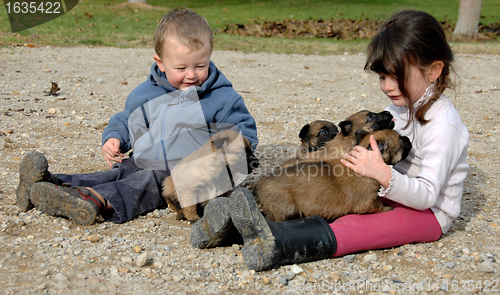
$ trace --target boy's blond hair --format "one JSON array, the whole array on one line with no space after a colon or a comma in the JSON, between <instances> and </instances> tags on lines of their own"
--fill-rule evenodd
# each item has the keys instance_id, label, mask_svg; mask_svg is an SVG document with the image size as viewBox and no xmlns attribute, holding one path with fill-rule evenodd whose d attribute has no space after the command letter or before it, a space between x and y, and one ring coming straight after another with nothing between
<instances>
[{"instance_id":1,"label":"boy's blond hair","mask_svg":"<svg viewBox=\"0 0 500 295\"><path fill-rule=\"evenodd\" d=\"M180 7L171 10L165 15L161 19L155 31L154 37L156 54L161 57L164 42L168 42L171 38L175 37L184 45L193 50L197 50L205 45L204 42L208 39L210 46L210 52L213 48L213 32L208 22L203 16L199 15L189 8L184 7Z\"/></svg>"}]
</instances>

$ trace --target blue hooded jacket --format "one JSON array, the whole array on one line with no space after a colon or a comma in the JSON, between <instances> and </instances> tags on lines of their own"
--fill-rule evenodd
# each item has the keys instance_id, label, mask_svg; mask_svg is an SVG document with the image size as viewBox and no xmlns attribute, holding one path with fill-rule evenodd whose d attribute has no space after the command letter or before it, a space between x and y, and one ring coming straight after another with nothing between
<instances>
[{"instance_id":1,"label":"blue hooded jacket","mask_svg":"<svg viewBox=\"0 0 500 295\"><path fill-rule=\"evenodd\" d=\"M244 136L248 138L254 151L258 143L256 125L255 120L250 114L244 103L243 99L233 88L231 83L216 67L211 61L210 63L208 77L202 85L196 88L197 97L205 120L205 124L210 125L223 123L236 126ZM151 68L151 73L147 80L131 91L125 103L125 107L123 111L114 115L110 120L102 135L102 145L110 138L118 138L121 143L120 150L124 153L134 148L134 144L133 140L138 140L131 133L129 129L131 116L139 108L145 109L143 107L155 99L154 105L158 106L158 101L162 101L164 97L172 98L179 90L170 85L164 71L162 73L155 62ZM176 124L182 126L191 124L192 117L187 108L178 108L172 114L175 118ZM155 122L149 122L145 116L147 128ZM171 105L168 100L163 103ZM197 125L194 121L192 125Z\"/></svg>"}]
</instances>

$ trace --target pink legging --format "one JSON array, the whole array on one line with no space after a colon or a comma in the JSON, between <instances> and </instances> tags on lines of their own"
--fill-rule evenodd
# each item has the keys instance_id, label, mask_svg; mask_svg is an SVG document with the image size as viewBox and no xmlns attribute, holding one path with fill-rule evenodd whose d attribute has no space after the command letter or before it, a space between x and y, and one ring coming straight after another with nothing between
<instances>
[{"instance_id":1,"label":"pink legging","mask_svg":"<svg viewBox=\"0 0 500 295\"><path fill-rule=\"evenodd\" d=\"M333 257L339 257L351 253L367 250L387 248L393 247L415 242L428 242L435 241L440 238L442 231L440 226L432 210L428 209L421 211L413 209L381 197L382 204L387 205L391 205L394 209L383 213L359 215L355 214L347 215L337 219L330 225L335 235L337 242L337 250Z\"/></svg>"}]
</instances>

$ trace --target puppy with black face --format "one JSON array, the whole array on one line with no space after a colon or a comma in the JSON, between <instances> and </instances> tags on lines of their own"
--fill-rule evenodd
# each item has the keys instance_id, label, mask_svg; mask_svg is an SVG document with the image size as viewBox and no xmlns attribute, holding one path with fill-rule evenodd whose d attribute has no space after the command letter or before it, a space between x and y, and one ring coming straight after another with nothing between
<instances>
[{"instance_id":1,"label":"puppy with black face","mask_svg":"<svg viewBox=\"0 0 500 295\"><path fill-rule=\"evenodd\" d=\"M316 120L304 126L299 133L299 137L301 140L301 147L300 152L312 152L317 150L324 146L325 143L333 139L339 132L337 126L331 122L323 120Z\"/></svg>"},{"instance_id":2,"label":"puppy with black face","mask_svg":"<svg viewBox=\"0 0 500 295\"><path fill-rule=\"evenodd\" d=\"M351 142L350 137L338 136L326 144L328 153L324 154L320 159L305 161L300 161L294 165L288 166L268 176L261 176L258 183L258 202L262 205L262 209L267 218L273 221L280 221L315 215L319 215L327 220L331 221L341 216L354 213L358 214L383 212L393 209L389 207L385 207L379 200L378 193L380 185L376 180L359 175L340 163L340 159L357 144L370 148L369 136L373 134L384 160L388 165L393 165L405 158L411 149L411 143L407 137L402 137L395 130L386 129L373 132L359 130L354 138L355 144Z\"/></svg>"},{"instance_id":3,"label":"puppy with black face","mask_svg":"<svg viewBox=\"0 0 500 295\"><path fill-rule=\"evenodd\" d=\"M197 150L181 160L171 171L171 175L164 180L162 194L170 208L177 213L177 220L184 219L191 221L195 221L201 218L198 212L202 210L210 199L220 196L228 196L235 187L242 183L245 177L258 167L259 161L252 151L250 141L237 131L230 129L214 134L211 139Z\"/></svg>"},{"instance_id":4,"label":"puppy with black face","mask_svg":"<svg viewBox=\"0 0 500 295\"><path fill-rule=\"evenodd\" d=\"M331 122L323 120L315 120L310 123L303 126L299 133L299 137L301 141L301 145L295 153L294 157L286 161L279 166L283 168L290 165L296 164L299 159L305 158L308 153L319 150L321 148L325 145L325 143L333 139L339 132L337 126Z\"/></svg>"},{"instance_id":5,"label":"puppy with black face","mask_svg":"<svg viewBox=\"0 0 500 295\"><path fill-rule=\"evenodd\" d=\"M341 134L345 137L355 137L357 132L361 131L370 133L374 131L386 129L393 129L395 125L392 114L388 111L384 111L377 113L372 112L367 110L362 110L350 116L345 120L339 123L339 126L341 130Z\"/></svg>"}]
</instances>

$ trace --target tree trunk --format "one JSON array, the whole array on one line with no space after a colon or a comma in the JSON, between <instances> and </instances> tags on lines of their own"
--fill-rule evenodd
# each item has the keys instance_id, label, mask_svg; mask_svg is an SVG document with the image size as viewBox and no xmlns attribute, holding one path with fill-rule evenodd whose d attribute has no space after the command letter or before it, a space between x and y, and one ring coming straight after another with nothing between
<instances>
[{"instance_id":1,"label":"tree trunk","mask_svg":"<svg viewBox=\"0 0 500 295\"><path fill-rule=\"evenodd\" d=\"M453 35L454 38L470 39L476 36L478 32L478 27L481 9L482 0L460 0L459 13L457 23Z\"/></svg>"}]
</instances>

